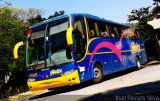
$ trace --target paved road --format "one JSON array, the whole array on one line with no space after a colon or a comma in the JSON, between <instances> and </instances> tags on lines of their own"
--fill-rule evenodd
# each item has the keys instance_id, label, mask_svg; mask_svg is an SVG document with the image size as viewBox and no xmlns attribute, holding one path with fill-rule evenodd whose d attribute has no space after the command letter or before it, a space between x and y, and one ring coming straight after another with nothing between
<instances>
[{"instance_id":1,"label":"paved road","mask_svg":"<svg viewBox=\"0 0 160 101\"><path fill-rule=\"evenodd\" d=\"M43 101L94 101L92 100L97 101L116 100L130 100L134 101L141 100L139 101L148 100L152 100L159 101L160 99L160 64L155 64L157 65L149 65L144 68L140 70L132 69L121 72L106 76L105 78L107 78L101 83L97 84L93 84L89 82L86 83L81 85L71 87L67 87L55 90L51 90L45 93L39 95L24 99L23 100Z\"/></svg>"}]
</instances>

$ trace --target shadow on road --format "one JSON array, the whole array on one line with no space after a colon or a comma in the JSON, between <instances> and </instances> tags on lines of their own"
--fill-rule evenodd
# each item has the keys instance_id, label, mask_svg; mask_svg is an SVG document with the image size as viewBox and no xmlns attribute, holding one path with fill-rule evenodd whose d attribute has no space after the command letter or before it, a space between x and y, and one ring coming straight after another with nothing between
<instances>
[{"instance_id":1,"label":"shadow on road","mask_svg":"<svg viewBox=\"0 0 160 101\"><path fill-rule=\"evenodd\" d=\"M93 82L89 81L84 83L83 84L71 86L69 86L57 88L54 89L49 91L49 92L34 96L28 99L31 100L32 100L40 98L47 97L59 94L72 91L78 90L82 88L88 87L89 86L93 84L91 83Z\"/></svg>"},{"instance_id":2,"label":"shadow on road","mask_svg":"<svg viewBox=\"0 0 160 101\"><path fill-rule=\"evenodd\" d=\"M112 100L119 101L154 101L152 100L156 101L160 101L160 81L156 81L158 82L151 82L142 84L129 87L125 87L123 88L117 89L110 91L105 92L94 95L81 100L79 101L114 101Z\"/></svg>"},{"instance_id":3,"label":"shadow on road","mask_svg":"<svg viewBox=\"0 0 160 101\"><path fill-rule=\"evenodd\" d=\"M102 101L111 100L115 100L116 95L136 95L138 96L150 94L152 95L158 93L160 95L160 81L158 82L154 82L138 85L130 87L129 87L118 89L101 94L102 93L100 93L82 100L83 101L92 101L96 99L98 99L95 101ZM88 81L88 82L83 83L79 85L63 87L54 89L49 91L49 92L34 96L29 98L29 100L32 100L41 98L48 97L59 94L63 93L77 90L88 87L89 86L93 85L92 81ZM106 81L116 77L122 76L130 73L137 70L136 68L131 68L129 69L115 73L110 74L104 77L104 81ZM152 93L154 94L150 93L154 90L152 89L156 90ZM157 63L156 64L152 64L152 65L156 65ZM102 99L103 97L104 99L104 100ZM160 98L160 96L158 97ZM122 97L123 99L123 96Z\"/></svg>"},{"instance_id":4,"label":"shadow on road","mask_svg":"<svg viewBox=\"0 0 160 101\"><path fill-rule=\"evenodd\" d=\"M47 97L63 93L71 91L79 90L80 89L93 85L93 82L92 81L88 81L88 82L83 83L79 85L71 86L63 87L54 89L49 91L49 92L34 96L29 98L29 100L32 100L40 98ZM104 77L104 81L117 77L121 76L125 74L129 74L128 73L138 70L135 68L132 68L128 69L124 71L119 72L110 74Z\"/></svg>"}]
</instances>

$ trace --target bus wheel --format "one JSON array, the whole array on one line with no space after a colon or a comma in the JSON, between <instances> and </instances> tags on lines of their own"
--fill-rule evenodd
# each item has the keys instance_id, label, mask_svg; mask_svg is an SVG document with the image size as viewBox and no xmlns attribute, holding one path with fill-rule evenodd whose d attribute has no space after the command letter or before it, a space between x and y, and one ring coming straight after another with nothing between
<instances>
[{"instance_id":1,"label":"bus wheel","mask_svg":"<svg viewBox=\"0 0 160 101\"><path fill-rule=\"evenodd\" d=\"M141 69L141 65L140 60L137 56L136 61L136 65L137 69Z\"/></svg>"},{"instance_id":2,"label":"bus wheel","mask_svg":"<svg viewBox=\"0 0 160 101\"><path fill-rule=\"evenodd\" d=\"M102 68L100 64L96 64L94 68L94 77L93 81L94 83L98 83L102 81L103 79L103 72Z\"/></svg>"}]
</instances>

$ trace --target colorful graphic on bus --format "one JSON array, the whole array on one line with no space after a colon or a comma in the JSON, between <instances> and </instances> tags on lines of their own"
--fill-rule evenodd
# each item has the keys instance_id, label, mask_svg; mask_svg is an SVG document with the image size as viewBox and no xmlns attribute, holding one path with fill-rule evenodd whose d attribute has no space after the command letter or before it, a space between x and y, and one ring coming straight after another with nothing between
<instances>
[{"instance_id":1,"label":"colorful graphic on bus","mask_svg":"<svg viewBox=\"0 0 160 101\"><path fill-rule=\"evenodd\" d=\"M102 81L104 76L105 75L119 71L134 67L141 68L141 65L147 62L147 58L143 41L141 38L141 33L134 27L118 23L100 18L92 15L86 14L70 14L53 18L36 24L30 27L27 38L26 47L26 63L28 71L27 76L28 80L27 83L31 91L32 90L36 90L53 88L78 84L89 80L93 80L93 82L98 83ZM14 51L14 55L16 59L18 56L17 52L19 47L24 44L21 42L16 45Z\"/></svg>"}]
</instances>

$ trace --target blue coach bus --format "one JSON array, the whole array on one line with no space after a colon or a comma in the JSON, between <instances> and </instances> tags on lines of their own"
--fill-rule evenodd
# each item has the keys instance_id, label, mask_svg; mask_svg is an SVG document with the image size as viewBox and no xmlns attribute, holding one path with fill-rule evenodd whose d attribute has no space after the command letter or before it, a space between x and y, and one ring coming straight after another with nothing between
<instances>
[{"instance_id":1,"label":"blue coach bus","mask_svg":"<svg viewBox=\"0 0 160 101\"><path fill-rule=\"evenodd\" d=\"M67 15L64 15L47 20L36 24L30 27L27 38L26 47L26 66L28 70L27 76L28 80L27 82L30 90L36 90L54 88L64 86L79 84L88 80L92 80L96 83L101 82L103 78L103 76L111 73L134 67L141 68L141 65L147 62L147 58L143 42L141 38L141 34L137 31L135 27L130 26L114 22L95 16L87 14L71 14ZM14 52L14 58L17 59L18 57L18 49L24 42L20 42L15 45Z\"/></svg>"}]
</instances>

